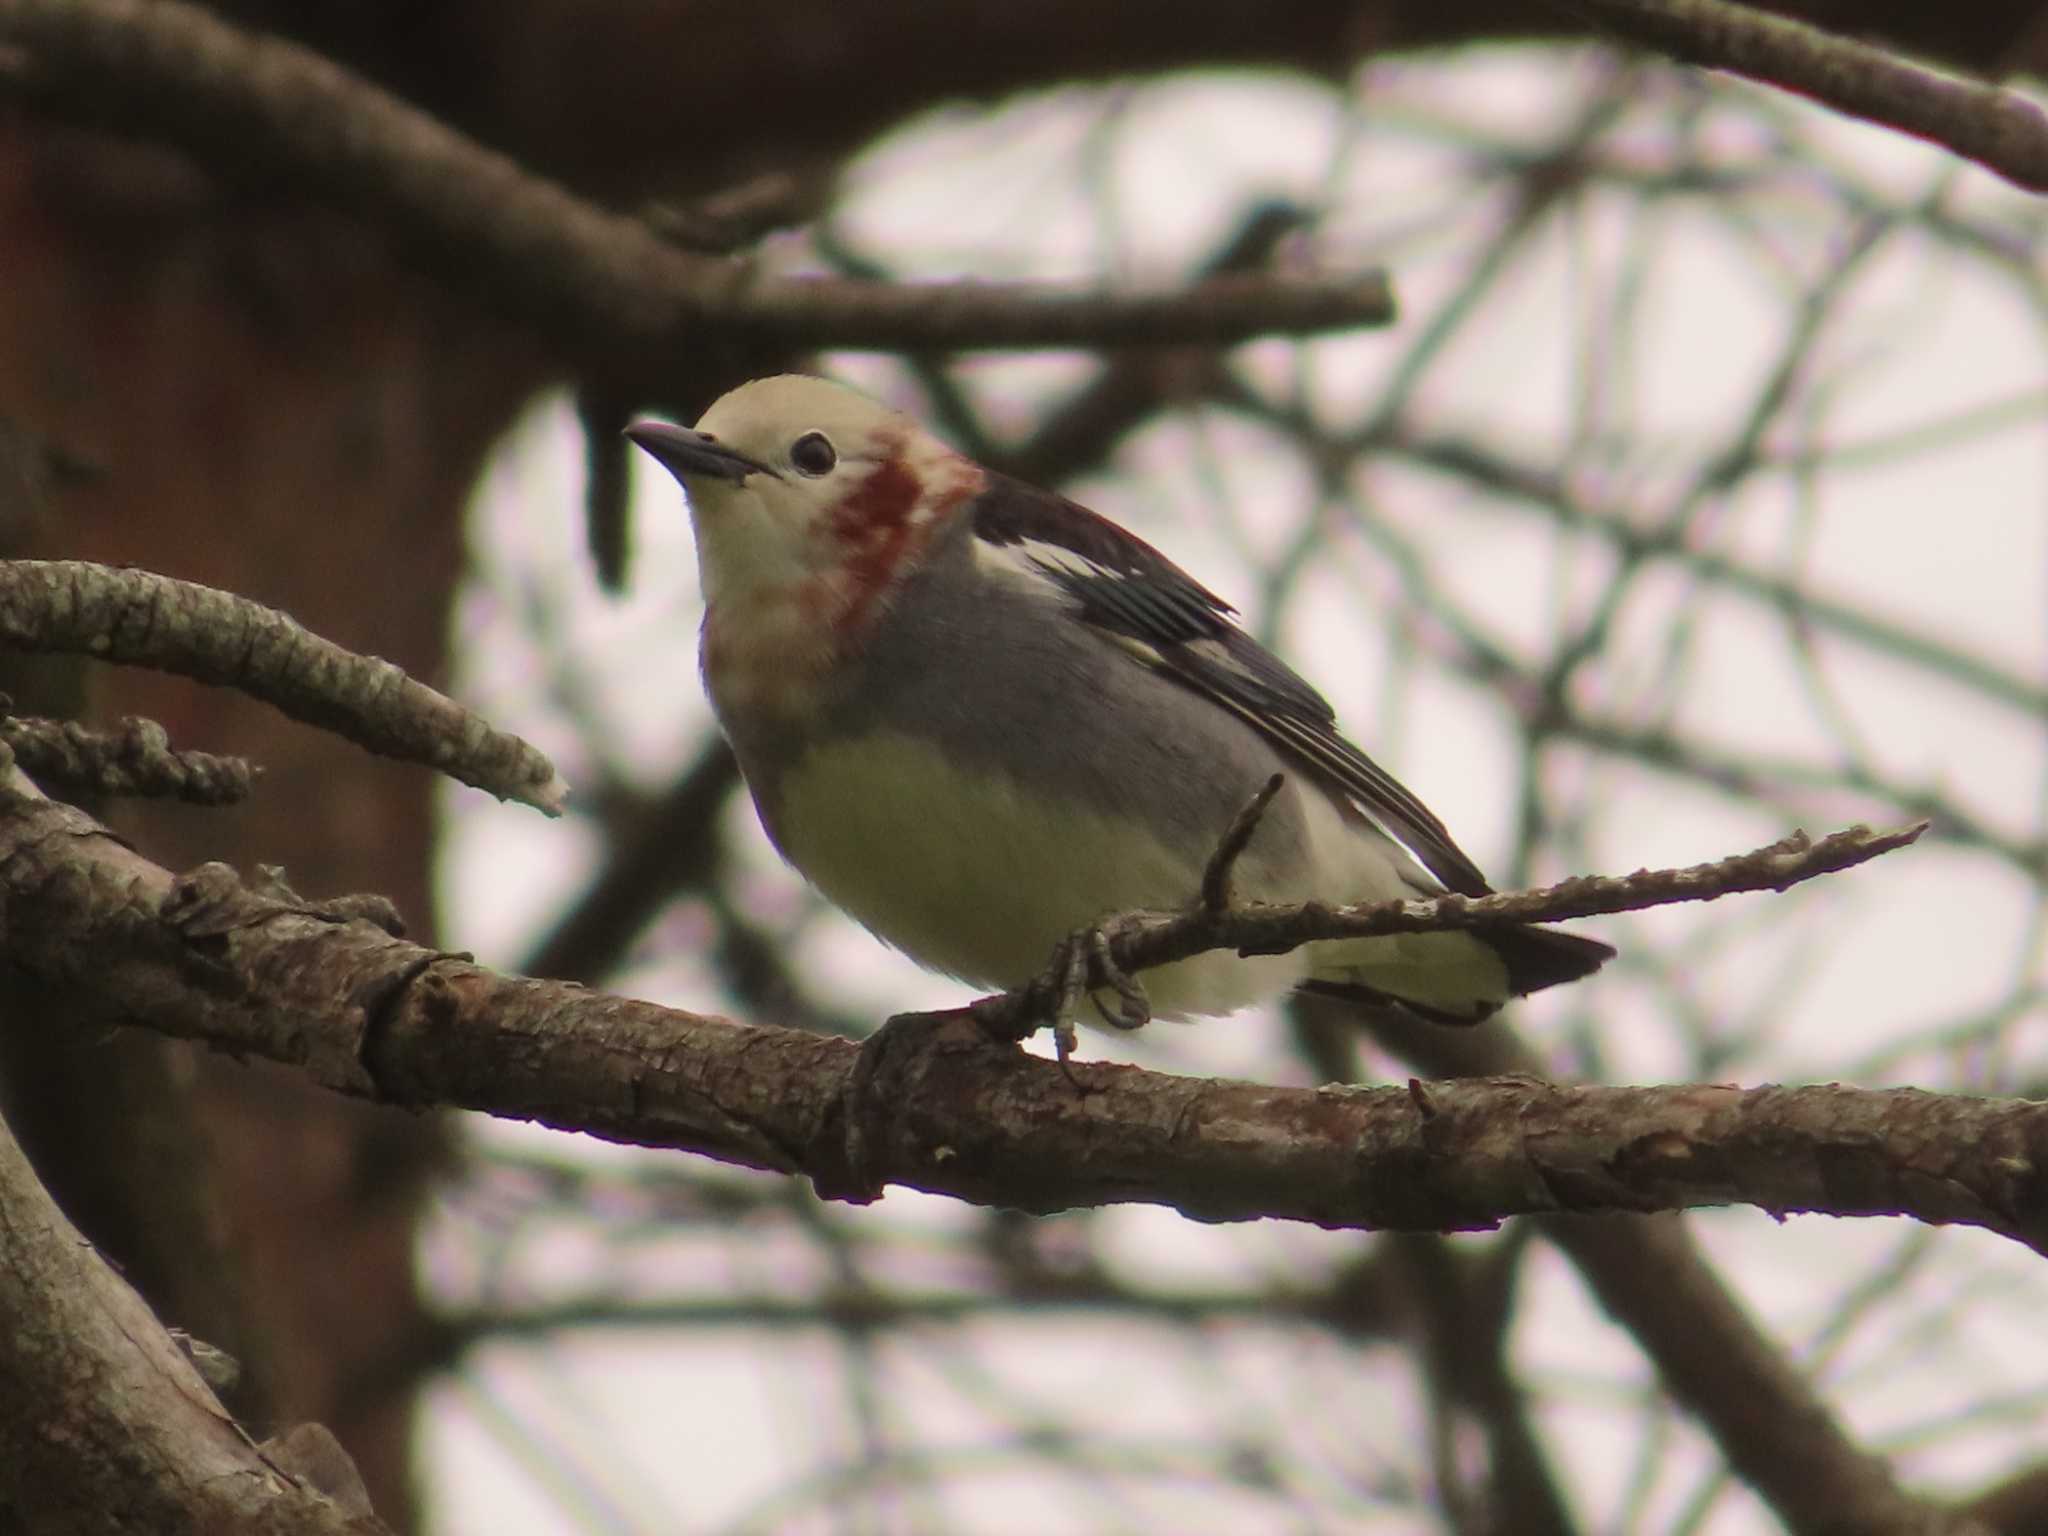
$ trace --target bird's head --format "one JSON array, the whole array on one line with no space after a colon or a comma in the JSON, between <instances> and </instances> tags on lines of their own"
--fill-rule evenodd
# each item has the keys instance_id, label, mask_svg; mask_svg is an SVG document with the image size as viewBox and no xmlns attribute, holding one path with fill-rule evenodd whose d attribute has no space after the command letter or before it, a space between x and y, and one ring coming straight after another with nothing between
<instances>
[{"instance_id":1,"label":"bird's head","mask_svg":"<svg viewBox=\"0 0 2048 1536\"><path fill-rule=\"evenodd\" d=\"M707 601L729 609L756 603L813 605L819 622L840 627L859 618L905 574L940 521L982 485L980 469L919 427L912 419L844 386L811 376L782 375L749 381L719 398L691 430L647 418L629 425L625 435L675 475L687 492Z\"/></svg>"}]
</instances>

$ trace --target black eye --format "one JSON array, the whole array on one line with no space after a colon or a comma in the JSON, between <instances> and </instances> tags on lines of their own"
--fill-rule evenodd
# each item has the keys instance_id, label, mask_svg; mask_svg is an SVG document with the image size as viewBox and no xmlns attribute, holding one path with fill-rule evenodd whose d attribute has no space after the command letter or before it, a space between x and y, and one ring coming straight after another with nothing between
<instances>
[{"instance_id":1,"label":"black eye","mask_svg":"<svg viewBox=\"0 0 2048 1536\"><path fill-rule=\"evenodd\" d=\"M837 457L833 444L820 432L810 432L797 439L790 450L790 460L794 468L807 476L818 477L829 473L836 465Z\"/></svg>"}]
</instances>

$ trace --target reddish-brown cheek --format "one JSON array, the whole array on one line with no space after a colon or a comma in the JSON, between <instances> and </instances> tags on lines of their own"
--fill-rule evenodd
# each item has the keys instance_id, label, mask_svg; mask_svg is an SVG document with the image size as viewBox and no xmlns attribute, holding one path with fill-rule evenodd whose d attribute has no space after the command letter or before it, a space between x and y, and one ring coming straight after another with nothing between
<instances>
[{"instance_id":1,"label":"reddish-brown cheek","mask_svg":"<svg viewBox=\"0 0 2048 1536\"><path fill-rule=\"evenodd\" d=\"M828 531L841 550L838 562L846 581L847 611L837 616L840 629L858 628L875 600L886 590L928 519L913 517L924 490L917 477L898 456L885 457L859 486L832 514Z\"/></svg>"},{"instance_id":2,"label":"reddish-brown cheek","mask_svg":"<svg viewBox=\"0 0 2048 1536\"><path fill-rule=\"evenodd\" d=\"M880 461L861 484L833 511L832 522L833 530L843 537L852 538L873 527L900 527L906 522L922 491L920 481L900 456L893 452Z\"/></svg>"}]
</instances>

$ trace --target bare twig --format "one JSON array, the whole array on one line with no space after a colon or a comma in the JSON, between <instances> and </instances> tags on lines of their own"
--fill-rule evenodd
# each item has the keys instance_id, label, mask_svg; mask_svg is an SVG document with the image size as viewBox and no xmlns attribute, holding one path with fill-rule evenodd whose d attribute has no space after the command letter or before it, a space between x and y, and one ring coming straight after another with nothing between
<instances>
[{"instance_id":1,"label":"bare twig","mask_svg":"<svg viewBox=\"0 0 2048 1536\"><path fill-rule=\"evenodd\" d=\"M1674 529L1603 513L1583 504L1566 476L1553 469L1508 457L1495 445L1455 433L1425 433L1397 423L1385 430L1365 434L1344 445L1345 459L1369 451L1461 477L1481 489L1539 511L1562 528L1596 535L1627 562L1667 561L1700 580L1723 586L1764 606L1820 626L2037 717L2048 713L2048 690L2037 677L1969 649L1956 638L1876 613L1690 542ZM1313 430L1298 414L1261 408L1247 390L1231 397L1232 408L1252 411L1284 430L1296 433ZM1476 497L1472 504L1484 510L1490 501Z\"/></svg>"},{"instance_id":2,"label":"bare twig","mask_svg":"<svg viewBox=\"0 0 2048 1536\"><path fill-rule=\"evenodd\" d=\"M515 307L581 353L600 350L614 372L630 359L671 369L679 352L714 339L811 346L944 348L1214 344L1387 322L1394 311L1383 272L1331 279L1251 275L1221 277L1182 291L1108 295L1034 284L904 284L775 277L751 266L678 249L641 222L588 204L313 52L282 39L253 37L197 6L173 0L0 0L0 43L24 49L32 62L20 87L48 110L82 114L180 145L221 171L276 175L377 218L447 269L492 283Z\"/></svg>"},{"instance_id":3,"label":"bare twig","mask_svg":"<svg viewBox=\"0 0 2048 1536\"><path fill-rule=\"evenodd\" d=\"M544 755L517 737L494 730L479 717L380 659L357 655L309 633L288 616L227 592L138 570L119 570L83 562L0 561L0 645L36 652L64 652L161 670L239 689L296 719L332 730L375 753L427 765L503 798L520 800L552 815L560 812L568 789Z\"/></svg>"},{"instance_id":4,"label":"bare twig","mask_svg":"<svg viewBox=\"0 0 2048 1536\"><path fill-rule=\"evenodd\" d=\"M96 730L73 721L17 716L0 717L0 738L28 774L43 784L57 783L102 795L173 797L192 804L214 806L236 803L248 797L259 769L243 758L172 748L162 725L139 717L124 719L116 731Z\"/></svg>"},{"instance_id":5,"label":"bare twig","mask_svg":"<svg viewBox=\"0 0 2048 1536\"><path fill-rule=\"evenodd\" d=\"M1107 351L1101 370L1089 384L1054 408L1026 442L1013 445L989 434L941 353L915 353L906 358L929 401L934 422L972 458L1016 478L1042 484L1060 485L1103 464L1118 444L1147 420L1173 405L1191 406L1231 386L1227 362L1212 346ZM1202 281L1264 271L1282 239L1311 222L1309 211L1287 201L1265 201L1252 206L1245 221L1194 269ZM828 259L850 275L873 279L889 276L887 268L847 245L828 224L817 229L813 237Z\"/></svg>"},{"instance_id":6,"label":"bare twig","mask_svg":"<svg viewBox=\"0 0 2048 1536\"><path fill-rule=\"evenodd\" d=\"M1232 873L1235 863L1249 843L1266 811L1285 784L1285 775L1276 772L1243 807L1223 836L1205 868L1200 891L1201 909L1213 916L1221 915L1232 906Z\"/></svg>"},{"instance_id":7,"label":"bare twig","mask_svg":"<svg viewBox=\"0 0 2048 1536\"><path fill-rule=\"evenodd\" d=\"M1691 62L1722 69L1801 94L1844 113L1936 143L2031 191L2048 191L2048 114L2016 92L1938 72L1872 45L1731 0L1563 0L1568 7L1593 18L1616 33Z\"/></svg>"},{"instance_id":8,"label":"bare twig","mask_svg":"<svg viewBox=\"0 0 2048 1536\"><path fill-rule=\"evenodd\" d=\"M655 202L642 210L642 218L658 235L679 247L696 252L723 254L747 247L774 230L804 223L813 217L828 188L829 178L804 178L785 171L773 171L686 204Z\"/></svg>"},{"instance_id":9,"label":"bare twig","mask_svg":"<svg viewBox=\"0 0 2048 1536\"><path fill-rule=\"evenodd\" d=\"M1879 832L1858 825L1815 842L1802 831L1750 852L1688 867L1638 871L1626 876L1577 876L1544 888L1474 897L1449 892L1434 898L1343 906L1315 902L1288 906L1262 904L1221 910L1210 901L1218 861L1227 874L1232 839L1248 837L1263 804L1256 798L1226 834L1193 905L1177 913L1129 913L1104 925L1111 964L1088 982L1101 985L1113 970L1132 974L1223 948L1250 954L1284 953L1309 942L1568 920L1769 890L1778 892L1813 878L1847 869L1917 841L1928 823ZM976 1002L972 1011L994 1035L1014 1039L1044 1020L1046 998L1059 995L1059 984L1050 972L1008 992ZM1064 973L1067 945L1061 945L1053 966ZM1278 791L1271 783L1261 797Z\"/></svg>"}]
</instances>

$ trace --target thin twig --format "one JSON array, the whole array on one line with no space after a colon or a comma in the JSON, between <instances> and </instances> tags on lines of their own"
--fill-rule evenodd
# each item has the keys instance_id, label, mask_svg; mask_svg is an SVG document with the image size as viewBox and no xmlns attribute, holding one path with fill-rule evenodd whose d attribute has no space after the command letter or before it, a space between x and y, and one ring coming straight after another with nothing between
<instances>
[{"instance_id":1,"label":"thin twig","mask_svg":"<svg viewBox=\"0 0 2048 1536\"><path fill-rule=\"evenodd\" d=\"M1195 905L1174 913L1129 913L1104 923L1110 961L1121 973L1139 972L1223 948L1258 955L1285 953L1310 942L1561 921L1769 890L1776 891L1849 868L1917 841L1928 822L1883 832L1856 825L1815 842L1801 831L1754 851L1688 867L1638 871L1627 876L1577 876L1547 887L1471 898L1454 892L1430 898L1339 906L1318 902L1290 905L1255 904L1218 911L1208 904L1210 878ZM1018 1038L1045 1022L1045 1001L1058 992L1051 974L970 1005L975 1017L994 1035ZM1234 823L1218 850L1219 859L1239 828ZM1064 943L1057 962L1064 965Z\"/></svg>"},{"instance_id":2,"label":"thin twig","mask_svg":"<svg viewBox=\"0 0 2048 1536\"><path fill-rule=\"evenodd\" d=\"M135 569L115 569L84 562L0 561L0 644L31 652L66 652L169 672L238 689L304 722L332 730L375 753L426 765L505 799L516 799L555 816L563 807L568 789L544 754L517 737L494 730L481 718L380 658L361 656L311 634L286 615L231 593Z\"/></svg>"},{"instance_id":3,"label":"thin twig","mask_svg":"<svg viewBox=\"0 0 2048 1536\"><path fill-rule=\"evenodd\" d=\"M1838 111L1933 142L2031 191L2048 191L2048 114L2016 92L1934 71L1879 47L1729 0L1563 0L1567 7L1595 19L1616 33L1687 61L1725 70L1803 95Z\"/></svg>"},{"instance_id":4,"label":"thin twig","mask_svg":"<svg viewBox=\"0 0 2048 1536\"><path fill-rule=\"evenodd\" d=\"M658 201L641 209L641 217L656 234L682 249L707 254L727 254L750 246L772 231L808 222L830 186L829 178L799 176L781 170L768 172L722 191L682 204Z\"/></svg>"},{"instance_id":5,"label":"thin twig","mask_svg":"<svg viewBox=\"0 0 2048 1536\"><path fill-rule=\"evenodd\" d=\"M1232 875L1236 862L1249 843L1266 811L1285 784L1285 775L1276 772L1243 807L1223 836L1205 868L1201 886L1201 907L1208 914L1221 915L1232 905Z\"/></svg>"},{"instance_id":6,"label":"thin twig","mask_svg":"<svg viewBox=\"0 0 2048 1536\"><path fill-rule=\"evenodd\" d=\"M0 717L0 741L9 747L25 772L47 786L50 782L107 796L176 798L194 805L220 806L246 800L260 770L244 758L171 748L166 730L155 721L126 717L115 730L96 730L74 721L18 716Z\"/></svg>"},{"instance_id":7,"label":"thin twig","mask_svg":"<svg viewBox=\"0 0 2048 1536\"><path fill-rule=\"evenodd\" d=\"M1687 867L1637 871L1625 876L1576 876L1547 887L1475 898L1450 892L1434 898L1334 907L1323 904L1241 907L1218 918L1198 910L1174 914L1135 933L1117 946L1117 961L1130 970L1147 969L1222 947L1269 954L1313 941L1569 920L1762 891L1783 891L1799 883L1847 869L1917 841L1929 824L1923 822L1881 832L1858 825L1814 841L1801 831L1753 851Z\"/></svg>"}]
</instances>

